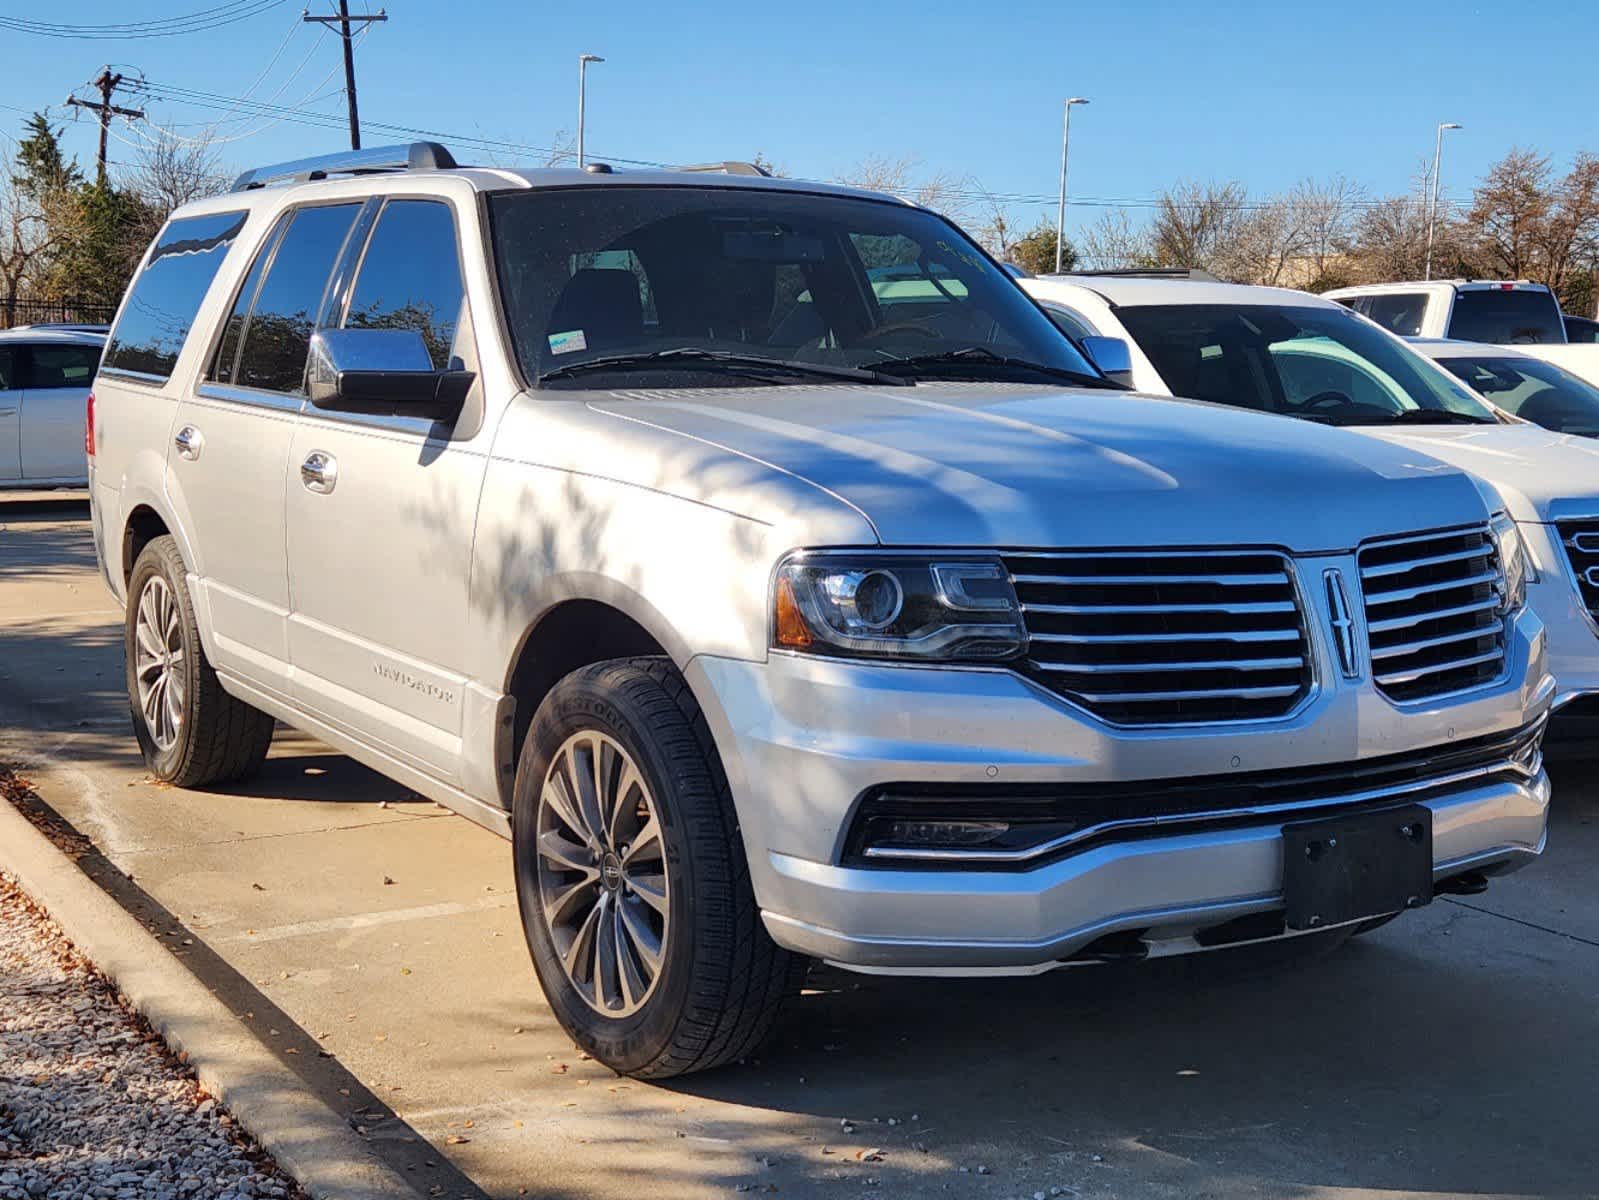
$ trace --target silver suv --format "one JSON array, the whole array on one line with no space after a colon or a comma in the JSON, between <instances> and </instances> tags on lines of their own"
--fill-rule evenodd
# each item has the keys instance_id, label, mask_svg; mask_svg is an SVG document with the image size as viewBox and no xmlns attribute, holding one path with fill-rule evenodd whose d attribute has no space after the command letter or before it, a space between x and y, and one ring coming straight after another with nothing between
<instances>
[{"instance_id":1,"label":"silver suv","mask_svg":"<svg viewBox=\"0 0 1599 1200\"><path fill-rule=\"evenodd\" d=\"M178 213L155 241L121 308L90 406L95 534L108 585L126 601L127 680L137 736L153 774L186 787L238 778L259 766L282 719L510 839L531 958L556 1015L588 1052L620 1071L660 1078L749 1054L811 958L874 972L1012 972L1301 936L1338 940L1446 890L1474 890L1542 850L1549 793L1538 744L1553 692L1516 534L1470 477L1409 449L1264 416L1130 394L1101 376L989 256L940 216L882 196L745 173L458 169L441 146L418 145L265 169ZM1373 680L1369 636L1414 642L1414 670Z\"/></svg>"}]
</instances>

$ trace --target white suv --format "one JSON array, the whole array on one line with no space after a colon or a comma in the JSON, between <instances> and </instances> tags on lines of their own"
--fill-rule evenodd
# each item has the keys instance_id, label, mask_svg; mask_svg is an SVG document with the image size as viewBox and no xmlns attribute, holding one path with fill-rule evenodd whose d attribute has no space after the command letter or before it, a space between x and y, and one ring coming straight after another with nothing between
<instances>
[{"instance_id":1,"label":"white suv","mask_svg":"<svg viewBox=\"0 0 1599 1200\"><path fill-rule=\"evenodd\" d=\"M180 211L158 237L123 304L91 407L95 533L109 586L127 601L128 684L137 734L155 775L191 787L239 776L259 764L280 718L512 839L522 914L536 970L557 1016L589 1052L620 1071L663 1077L747 1055L812 956L866 972L1014 972L1310 933L1337 939L1446 890L1473 889L1540 853L1550 795L1538 743L1553 692L1515 533L1467 474L1369 439L1126 394L1095 371L990 257L945 219L883 196L753 174L461 169L436 145L291 163ZM1373 678L1372 637L1416 643L1404 679Z\"/></svg>"}]
</instances>

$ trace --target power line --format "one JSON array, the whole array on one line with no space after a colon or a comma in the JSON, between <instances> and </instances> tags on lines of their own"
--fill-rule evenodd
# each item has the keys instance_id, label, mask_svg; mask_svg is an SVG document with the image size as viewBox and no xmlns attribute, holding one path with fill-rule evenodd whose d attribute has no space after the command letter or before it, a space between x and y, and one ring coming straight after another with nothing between
<instances>
[{"instance_id":1,"label":"power line","mask_svg":"<svg viewBox=\"0 0 1599 1200\"><path fill-rule=\"evenodd\" d=\"M352 150L359 150L361 146L353 49L354 42L352 32L353 24L360 23L364 34L374 22L386 22L388 18L384 9L375 14L350 14L348 0L338 0L338 12L336 16L313 15L307 11L302 17L303 22L320 24L329 29L335 24L339 26L343 52L349 132Z\"/></svg>"},{"instance_id":2,"label":"power line","mask_svg":"<svg viewBox=\"0 0 1599 1200\"><path fill-rule=\"evenodd\" d=\"M149 21L77 25L0 16L0 28L45 37L79 40L138 40L194 33L223 27L249 18L282 4L286 0L232 0L232 2L181 16Z\"/></svg>"}]
</instances>

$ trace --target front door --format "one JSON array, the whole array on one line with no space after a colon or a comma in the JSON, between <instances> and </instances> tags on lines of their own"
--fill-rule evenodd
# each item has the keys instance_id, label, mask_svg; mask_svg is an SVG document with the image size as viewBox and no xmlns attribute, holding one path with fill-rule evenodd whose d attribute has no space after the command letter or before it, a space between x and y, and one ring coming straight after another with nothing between
<instances>
[{"instance_id":1,"label":"front door","mask_svg":"<svg viewBox=\"0 0 1599 1200\"><path fill-rule=\"evenodd\" d=\"M20 451L22 476L26 479L79 481L87 478L84 430L86 402L101 355L99 345L65 342L35 343L27 349L27 361L20 407Z\"/></svg>"},{"instance_id":2,"label":"front door","mask_svg":"<svg viewBox=\"0 0 1599 1200\"><path fill-rule=\"evenodd\" d=\"M284 526L286 476L295 426L304 395L304 376L310 337L333 271L361 208L358 202L294 209L284 214L262 245L235 298L218 345L201 384L181 401L168 462L175 499L181 504L199 556L196 569L202 602L209 606L216 667L286 696L289 689L288 615L290 600Z\"/></svg>"},{"instance_id":3,"label":"front door","mask_svg":"<svg viewBox=\"0 0 1599 1200\"><path fill-rule=\"evenodd\" d=\"M21 389L15 366L18 360L17 348L13 346L0 346L0 482L15 481L21 477L20 449L20 425Z\"/></svg>"},{"instance_id":4,"label":"front door","mask_svg":"<svg viewBox=\"0 0 1599 1200\"><path fill-rule=\"evenodd\" d=\"M466 662L463 646L475 512L486 465L487 436L459 439L456 430L420 419L326 413L307 406L299 419L290 460L287 506L287 538L292 598L289 634L295 700L408 764L448 781L459 779ZM347 296L326 323L334 327L414 329L421 333L437 370L457 360L475 364L458 255L457 225L451 206L441 200L390 198L378 215Z\"/></svg>"}]
</instances>

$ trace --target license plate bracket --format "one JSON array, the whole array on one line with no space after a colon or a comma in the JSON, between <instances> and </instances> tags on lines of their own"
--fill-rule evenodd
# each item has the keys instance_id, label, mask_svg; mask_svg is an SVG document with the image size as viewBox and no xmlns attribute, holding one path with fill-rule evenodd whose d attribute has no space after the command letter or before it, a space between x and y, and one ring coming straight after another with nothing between
<instances>
[{"instance_id":1,"label":"license plate bracket","mask_svg":"<svg viewBox=\"0 0 1599 1200\"><path fill-rule=\"evenodd\" d=\"M1433 897L1432 812L1424 806L1414 805L1287 824L1283 829L1285 923L1290 930L1311 930L1382 915L1430 903Z\"/></svg>"}]
</instances>

